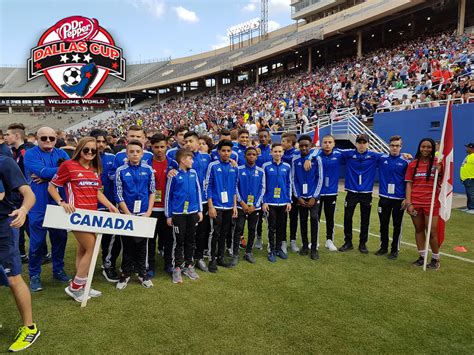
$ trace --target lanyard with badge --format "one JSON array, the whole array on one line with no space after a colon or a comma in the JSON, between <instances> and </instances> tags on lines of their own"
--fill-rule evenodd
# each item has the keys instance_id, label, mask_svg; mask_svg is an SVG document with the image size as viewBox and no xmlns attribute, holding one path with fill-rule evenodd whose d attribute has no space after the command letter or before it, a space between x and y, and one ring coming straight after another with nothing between
<instances>
[{"instance_id":1,"label":"lanyard with badge","mask_svg":"<svg viewBox=\"0 0 474 355\"><path fill-rule=\"evenodd\" d=\"M388 162L389 167L389 171L390 181L387 186L387 193L390 194L394 194L395 192L395 188L394 177L396 165L396 158L392 159L390 159L391 157L389 156L387 160Z\"/></svg>"},{"instance_id":2,"label":"lanyard with badge","mask_svg":"<svg viewBox=\"0 0 474 355\"><path fill-rule=\"evenodd\" d=\"M131 171L132 178L135 188L139 188L140 172L139 166L134 174L133 169L130 169ZM142 201L139 199L134 201L133 213L136 214L140 213L141 211L141 207ZM138 192L138 198L140 198L140 192ZM136 178L136 173L137 173L138 174L138 178Z\"/></svg>"},{"instance_id":3,"label":"lanyard with badge","mask_svg":"<svg viewBox=\"0 0 474 355\"><path fill-rule=\"evenodd\" d=\"M221 202L224 203L228 203L229 201L227 189L228 180L230 172L230 165L228 162L226 165L222 165L223 169L224 170L226 169L223 167L227 166L227 175L226 173L225 175L223 170L223 190L225 191L221 191Z\"/></svg>"},{"instance_id":4,"label":"lanyard with badge","mask_svg":"<svg viewBox=\"0 0 474 355\"><path fill-rule=\"evenodd\" d=\"M186 214L188 213L189 203L190 198L189 180L190 180L189 176L189 172L186 172L182 175L184 175L186 182L187 186L186 189L187 195L186 199L184 203L183 209L183 213Z\"/></svg>"},{"instance_id":5,"label":"lanyard with badge","mask_svg":"<svg viewBox=\"0 0 474 355\"><path fill-rule=\"evenodd\" d=\"M252 183L252 178L254 175L255 173L255 176L258 176L258 170L256 170L255 165L252 170L251 168L251 172L248 176L247 181L248 179L248 184L247 184L249 191L248 191L249 193L247 197L247 203L249 206L253 206L255 202L255 197L252 193L251 188L253 186Z\"/></svg>"},{"instance_id":6,"label":"lanyard with badge","mask_svg":"<svg viewBox=\"0 0 474 355\"><path fill-rule=\"evenodd\" d=\"M305 171L307 170L303 169L304 179L305 182L302 185L302 194L304 195L308 194L308 185L307 181L308 176L312 171L311 172L312 168L310 171ZM311 165L314 166L314 165L315 164Z\"/></svg>"},{"instance_id":7,"label":"lanyard with badge","mask_svg":"<svg viewBox=\"0 0 474 355\"><path fill-rule=\"evenodd\" d=\"M155 203L160 203L162 202L163 194L162 190L158 188L162 185L161 184L162 177L161 164L162 162L158 162L160 163L159 168L159 170L156 170L156 176L155 174L156 180L156 187L157 187L155 195ZM166 180L166 176L165 174L165 178Z\"/></svg>"},{"instance_id":8,"label":"lanyard with badge","mask_svg":"<svg viewBox=\"0 0 474 355\"><path fill-rule=\"evenodd\" d=\"M272 196L276 199L280 199L281 197L281 189L279 186L279 178L280 174L279 174L281 162L280 163L279 165L276 165L277 169L276 183L276 187L274 189L274 196Z\"/></svg>"}]
</instances>

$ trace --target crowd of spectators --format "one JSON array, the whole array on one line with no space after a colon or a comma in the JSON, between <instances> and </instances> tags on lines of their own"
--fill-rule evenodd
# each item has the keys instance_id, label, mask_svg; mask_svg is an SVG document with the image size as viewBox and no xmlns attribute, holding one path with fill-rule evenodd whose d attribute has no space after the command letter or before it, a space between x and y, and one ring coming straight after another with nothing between
<instances>
[{"instance_id":1,"label":"crowd of spectators","mask_svg":"<svg viewBox=\"0 0 474 355\"><path fill-rule=\"evenodd\" d=\"M273 132L280 132L288 128L288 114L295 115L304 132L304 126L320 115L329 114L339 108L354 108L360 118L371 117L379 107L385 111L407 109L437 105L437 101L446 99L448 95L466 100L474 94L474 83L471 67L474 63L473 40L467 35L456 37L455 33L445 32L429 35L424 35L412 40L395 44L390 48L383 48L367 53L361 58L345 58L315 69L311 72L298 72L270 77L256 85L250 83L227 86L218 94L208 92L192 97L178 98L137 111L131 110L121 114L116 113L101 123L101 127L120 138L131 124L144 125L149 132L172 133L174 126L186 125L200 133L217 134L220 128L232 129L245 126L251 133L265 127ZM72 133L78 135L86 134L91 128L83 128Z\"/></svg>"}]
</instances>

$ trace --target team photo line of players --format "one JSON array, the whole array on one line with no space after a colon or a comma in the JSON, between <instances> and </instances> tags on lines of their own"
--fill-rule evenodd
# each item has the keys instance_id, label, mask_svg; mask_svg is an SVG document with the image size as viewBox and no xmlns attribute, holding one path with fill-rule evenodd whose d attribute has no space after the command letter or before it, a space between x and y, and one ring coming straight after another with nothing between
<instances>
[{"instance_id":1,"label":"team photo line of players","mask_svg":"<svg viewBox=\"0 0 474 355\"><path fill-rule=\"evenodd\" d=\"M288 258L288 250L319 260L319 221L324 212L326 225L325 247L331 251L345 252L352 249L353 216L356 206L360 204L361 223L358 250L366 255L373 187L377 169L379 173L379 193L380 247L375 254L393 260L398 257L404 209L412 217L419 257L412 265L423 266L424 249L435 171L444 172L435 155L435 142L429 138L421 139L414 160L410 154L401 154L402 140L400 136L391 136L389 155L368 150L369 138L365 133L357 136L355 149L337 149L332 135L323 136L321 149L313 148L312 139L308 135L283 134L281 142L271 144L269 132L265 130L258 131L258 146L249 146L249 132L244 129L239 130L237 142L230 141L230 131L222 130L219 141L214 149L210 139L179 126L175 132L176 146L168 149L168 139L162 134L153 134L148 143L144 130L136 125L128 129L126 147L115 155L108 152L106 131L96 129L80 140L70 159L64 150L55 148L56 134L52 128L43 127L37 131L38 145L25 150L20 143L24 138L24 129L9 128L10 141L19 140L13 145L13 159L1 156L2 173L0 185L2 242L9 241L0 254L0 263L7 275L25 325L18 334L25 334L19 347L39 332L32 322L31 299L25 295L26 285L21 277L21 244L18 231L21 226L30 237L28 264L31 292L42 291L41 270L46 248L46 234L50 239L54 279L67 283L65 293L78 302L103 295L93 288L86 297L84 291L96 238L93 233L72 231L77 241L76 274L71 279L64 270L64 257L68 231L42 227L47 204L57 204L70 214L77 208L137 215L156 218L155 238L104 235L102 241L102 275L120 290L125 289L134 273L143 287L152 287L156 269L157 250L164 259L164 271L170 274L173 283L183 283L183 275L194 281L199 278L196 268L204 272L217 272L219 267L235 267L240 259L240 248L244 249L243 259L252 264L256 262L252 249L263 249L263 218L268 222L268 262ZM334 243L334 220L341 164L345 164L344 243L338 250ZM437 233L439 205L437 201L434 207L430 243L432 258L427 268L440 269ZM296 244L298 217L300 223L301 249ZM389 224L392 216L393 240L389 246ZM287 218L290 222L290 246L287 245ZM118 274L116 262L121 252L123 261ZM245 222L248 226L247 240L243 238ZM308 215L311 229L308 240Z\"/></svg>"}]
</instances>

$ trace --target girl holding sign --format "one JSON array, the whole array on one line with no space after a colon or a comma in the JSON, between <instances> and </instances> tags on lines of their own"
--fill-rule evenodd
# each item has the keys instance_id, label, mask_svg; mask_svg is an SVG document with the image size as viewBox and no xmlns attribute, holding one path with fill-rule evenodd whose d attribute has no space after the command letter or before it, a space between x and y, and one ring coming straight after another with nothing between
<instances>
[{"instance_id":1,"label":"girl holding sign","mask_svg":"<svg viewBox=\"0 0 474 355\"><path fill-rule=\"evenodd\" d=\"M72 159L61 164L56 175L52 179L48 188L48 191L52 198L68 213L73 213L76 208L91 210L97 210L99 201L112 212L118 213L118 209L105 197L101 190L102 184L99 176L102 170L100 158L97 152L97 144L95 138L91 137L85 137L80 140L73 154ZM87 232L72 231L78 242L76 257L76 275L65 290L68 295L78 302L82 302L84 298L84 291L87 280L89 269L96 240L95 234ZM65 186L67 197L67 201L63 201L56 188ZM99 297L102 293L96 290L90 289L89 297Z\"/></svg>"}]
</instances>

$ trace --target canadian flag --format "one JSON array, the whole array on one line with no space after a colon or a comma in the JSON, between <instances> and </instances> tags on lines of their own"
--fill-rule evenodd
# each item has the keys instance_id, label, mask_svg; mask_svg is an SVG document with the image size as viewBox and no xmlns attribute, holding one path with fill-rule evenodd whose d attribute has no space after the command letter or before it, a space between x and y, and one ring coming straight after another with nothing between
<instances>
[{"instance_id":1,"label":"canadian flag","mask_svg":"<svg viewBox=\"0 0 474 355\"><path fill-rule=\"evenodd\" d=\"M320 147L319 129L319 125L320 124L316 125L313 138L313 143L316 147Z\"/></svg>"},{"instance_id":2,"label":"canadian flag","mask_svg":"<svg viewBox=\"0 0 474 355\"><path fill-rule=\"evenodd\" d=\"M445 131L443 135L443 138L441 143L443 168L444 171L441 182L441 187L439 195L440 208L438 224L438 242L441 247L445 237L445 223L449 220L451 213L453 190L453 163L454 159L453 148L453 139L452 116L452 103L450 102L447 108L448 111L446 117Z\"/></svg>"}]
</instances>

